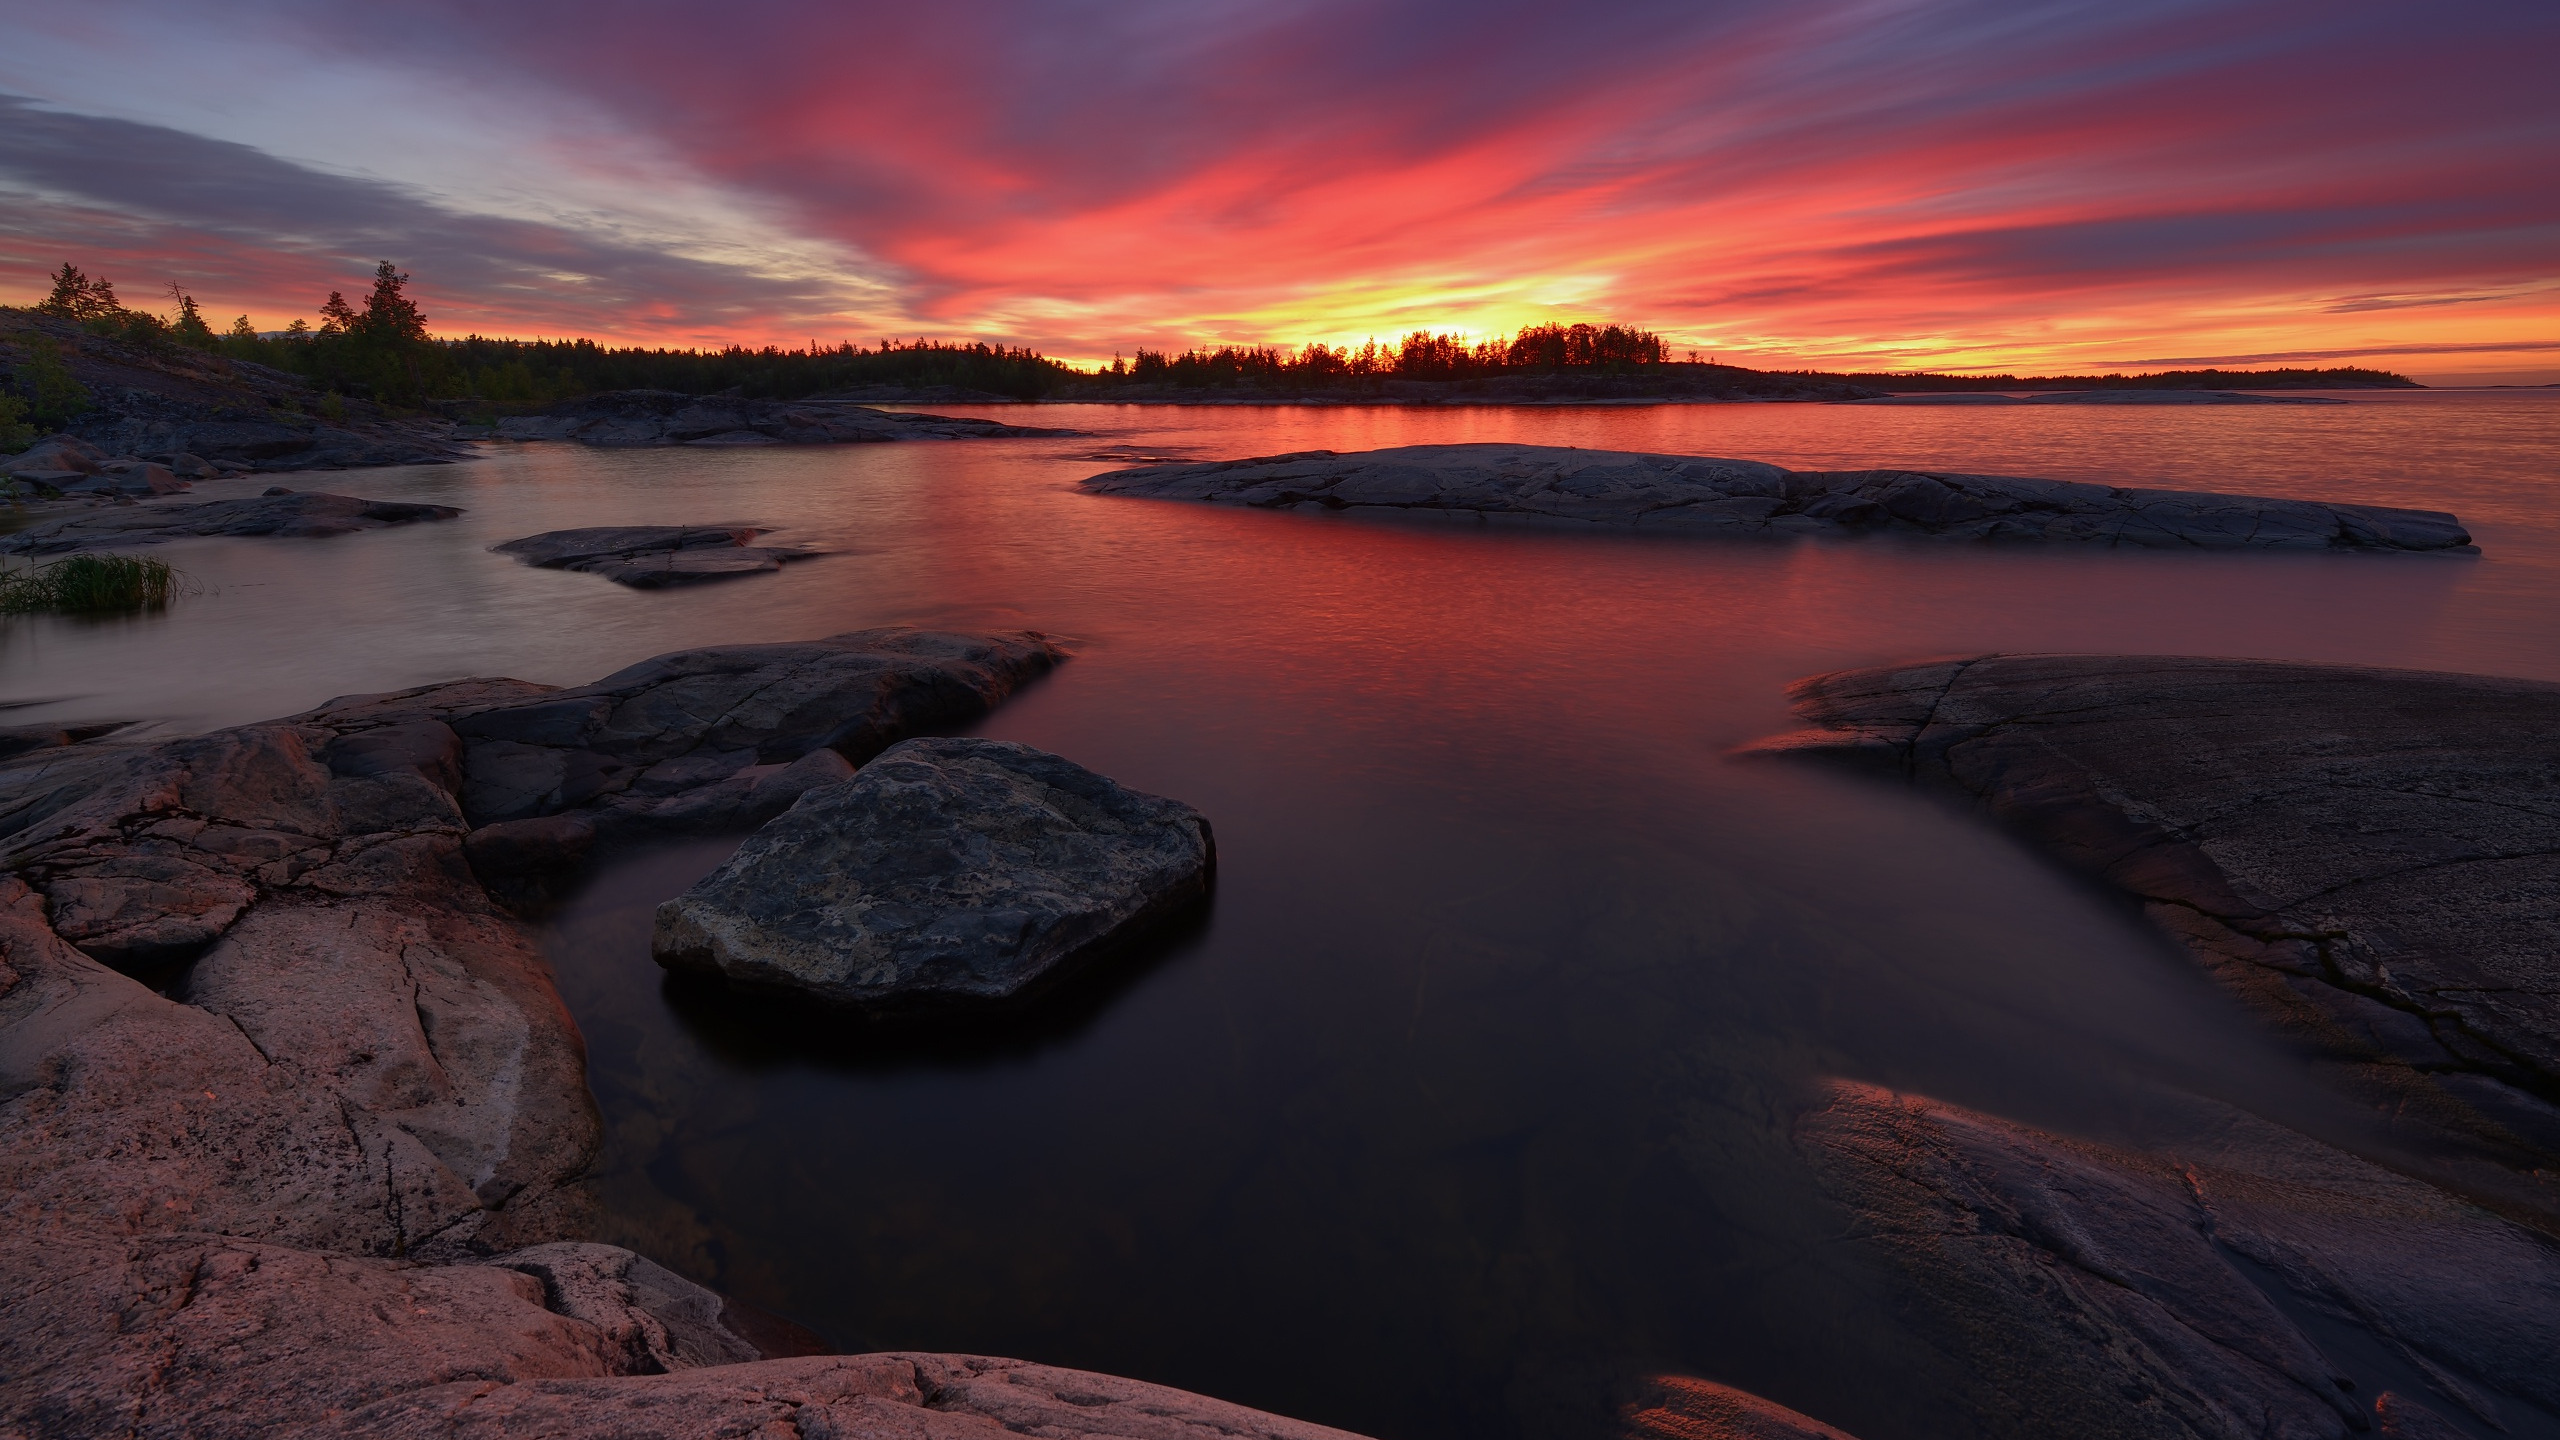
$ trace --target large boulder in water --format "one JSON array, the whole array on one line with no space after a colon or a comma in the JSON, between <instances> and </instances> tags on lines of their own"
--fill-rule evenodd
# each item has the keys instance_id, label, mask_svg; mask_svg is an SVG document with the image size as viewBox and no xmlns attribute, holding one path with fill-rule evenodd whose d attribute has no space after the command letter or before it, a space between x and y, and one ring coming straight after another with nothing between
<instances>
[{"instance_id":1,"label":"large boulder in water","mask_svg":"<svg viewBox=\"0 0 2560 1440\"><path fill-rule=\"evenodd\" d=\"M979 739L924 739L894 745L849 780L809 791L787 812L752 835L728 864L658 911L653 951L668 968L713 971L750 986L795 990L863 1008L899 1009L1008 1000L1116 939L1206 893L1214 846L1206 818L1179 802L1136 792L1054 755L1020 744Z\"/></svg>"}]
</instances>

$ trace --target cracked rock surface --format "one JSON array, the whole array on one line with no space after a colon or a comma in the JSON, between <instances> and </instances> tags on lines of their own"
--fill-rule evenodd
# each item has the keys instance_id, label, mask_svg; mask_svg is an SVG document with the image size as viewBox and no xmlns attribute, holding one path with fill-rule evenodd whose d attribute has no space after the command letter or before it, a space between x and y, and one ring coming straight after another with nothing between
<instances>
[{"instance_id":1,"label":"cracked rock surface","mask_svg":"<svg viewBox=\"0 0 2560 1440\"><path fill-rule=\"evenodd\" d=\"M795 991L854 1006L893 1008L1006 1001L1205 893L1214 854L1208 821L1188 805L1135 791L1055 755L1012 742L961 738L909 740L882 753L848 781L810 789L784 814L751 835L728 863L658 910L652 949L662 966L715 972L738 984Z\"/></svg>"},{"instance_id":2,"label":"cracked rock surface","mask_svg":"<svg viewBox=\"0 0 2560 1440\"><path fill-rule=\"evenodd\" d=\"M1978 541L2028 541L2159 548L2426 551L2468 551L2471 539L2454 516L2440 512L2025 478L1898 470L1799 472L1755 461L1494 443L1402 447L1344 454L1316 451L1224 462L1154 465L1108 472L1082 482L1090 493L1198 501L1269 509L1431 513L1603 525L1663 533L1790 534L1872 531Z\"/></svg>"},{"instance_id":3,"label":"cracked rock surface","mask_svg":"<svg viewBox=\"0 0 2560 1440\"><path fill-rule=\"evenodd\" d=\"M752 546L750 542L767 531L743 525L593 527L547 532L499 544L491 549L539 568L554 568L594 574L634 588L662 588L778 570L785 562L814 557L818 551L796 546Z\"/></svg>"},{"instance_id":4,"label":"cracked rock surface","mask_svg":"<svg viewBox=\"0 0 2560 1440\"><path fill-rule=\"evenodd\" d=\"M1844 1432L1762 1398L1725 1385L1686 1376L1666 1375L1653 1379L1644 1400L1628 1409L1622 1440L1854 1440Z\"/></svg>"},{"instance_id":5,"label":"cracked rock surface","mask_svg":"<svg viewBox=\"0 0 2560 1440\"><path fill-rule=\"evenodd\" d=\"M2474 676L2223 659L1997 655L1815 676L1793 687L1798 710L1818 727L1768 748L1857 757L1963 794L2070 863L2128 891L2219 978L2304 1040L2358 1067L2437 1123L2499 1141L2515 1167L2548 1175L2560 1148L2560 750L2560 685Z\"/></svg>"},{"instance_id":6,"label":"cracked rock surface","mask_svg":"<svg viewBox=\"0 0 2560 1440\"><path fill-rule=\"evenodd\" d=\"M1313 1440L1341 1433L1134 1381L961 1355L812 1356L823 1344L617 1247L579 1242L598 1131L578 1034L531 942L474 873L574 860L604 806L635 825L653 808L749 817L834 777L912 727L966 719L1060 658L1041 637L879 630L802 644L682 651L573 690L486 679L341 700L285 720L146 744L97 744L68 729L0 763L0 1433L38 1437L827 1435L909 1440L994 1440L1007 1435ZM490 746L612 760L620 786L520 797L526 818L476 828L467 796Z\"/></svg>"},{"instance_id":7,"label":"cracked rock surface","mask_svg":"<svg viewBox=\"0 0 2560 1440\"><path fill-rule=\"evenodd\" d=\"M2263 1437L2476 1436L2553 1433L2560 1406L2560 1245L2434 1188L2214 1102L2192 1101L2194 1141L2171 1154L2141 1154L2075 1141L1960 1108L1860 1084L1834 1081L1825 1103L1798 1122L1797 1142L1851 1222L1844 1238L1894 1276L1899 1317L1962 1383L1974 1434L2130 1440L2259 1440Z\"/></svg>"},{"instance_id":8,"label":"cracked rock surface","mask_svg":"<svg viewBox=\"0 0 2560 1440\"><path fill-rule=\"evenodd\" d=\"M890 442L904 440L1024 437L1072 434L1065 430L1013 426L990 420L880 410L858 405L812 400L789 402L722 395L694 396L676 392L637 390L597 394L553 408L544 414L500 419L495 430L500 438L518 440L569 440L593 446L618 448L687 445L706 447Z\"/></svg>"},{"instance_id":9,"label":"cracked rock surface","mask_svg":"<svg viewBox=\"0 0 2560 1440\"><path fill-rule=\"evenodd\" d=\"M225 536L327 537L407 523L454 518L463 512L451 506L371 500L318 492L302 492L202 502L124 506L86 511L35 525L0 539L0 553L48 554L146 544L184 537Z\"/></svg>"}]
</instances>

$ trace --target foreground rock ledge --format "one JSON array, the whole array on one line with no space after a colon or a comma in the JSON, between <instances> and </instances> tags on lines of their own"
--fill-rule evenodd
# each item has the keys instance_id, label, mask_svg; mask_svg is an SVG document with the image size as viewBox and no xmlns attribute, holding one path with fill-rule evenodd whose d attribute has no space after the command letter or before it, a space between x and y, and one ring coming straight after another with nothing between
<instances>
[{"instance_id":1,"label":"foreground rock ledge","mask_svg":"<svg viewBox=\"0 0 2560 1440\"><path fill-rule=\"evenodd\" d=\"M1763 746L1766 751L1850 756L1976 799L1989 813L2134 896L2221 979L2290 1030L2382 1082L2423 1120L2496 1138L2527 1171L2560 1157L2560 730L2560 685L2463 675L2200 658L1996 655L1817 676L1793 687L1798 710L1819 728Z\"/></svg>"},{"instance_id":2,"label":"foreground rock ledge","mask_svg":"<svg viewBox=\"0 0 2560 1440\"><path fill-rule=\"evenodd\" d=\"M714 972L738 984L810 994L835 1003L882 1010L1010 1001L1206 893L1214 852L1208 822L1188 805L1128 789L1062 758L1019 744L975 738L904 741L869 763L853 780L809 790L789 811L751 835L731 861L658 911L652 950L664 967Z\"/></svg>"},{"instance_id":3,"label":"foreground rock ledge","mask_svg":"<svg viewBox=\"0 0 2560 1440\"><path fill-rule=\"evenodd\" d=\"M587 1435L822 1434L952 1438L1031 1434L1295 1438L1338 1434L1160 1387L1012 1362L940 1355L792 1359L806 1340L620 1248L579 1243L598 1132L578 1036L527 936L475 877L491 857L552 854L522 835L492 846L466 801L486 750L618 760L621 790L540 793L532 823L576 827L576 807L620 804L633 824L664 806L752 814L764 789L836 778L906 731L966 719L1059 658L1041 637L881 630L813 642L679 652L570 691L492 679L340 700L290 719L146 745L42 744L0 767L0 1431L34 1436ZM162 977L166 994L115 966Z\"/></svg>"},{"instance_id":4,"label":"foreground rock ledge","mask_svg":"<svg viewBox=\"0 0 2560 1440\"><path fill-rule=\"evenodd\" d=\"M1754 461L1505 444L1403 447L1345 454L1315 451L1225 462L1153 465L1107 472L1081 482L1090 493L1198 501L1270 509L1457 515L1613 526L1662 533L1787 534L1870 531L1981 541L2029 541L2154 548L2411 551L2466 551L2472 542L2454 515L2440 512L2024 478L1903 470L1796 472Z\"/></svg>"},{"instance_id":5,"label":"foreground rock ledge","mask_svg":"<svg viewBox=\"0 0 2560 1440\"><path fill-rule=\"evenodd\" d=\"M1850 1222L1843 1240L1894 1277L1897 1315L1960 1384L1963 1426L1982 1436L2069 1436L2100 1440L2238 1440L2242 1437L2467 1436L2544 1432L2560 1401L2560 1245L2433 1188L2225 1106L2191 1099L2188 1132L2201 1138L2165 1154L2137 1153L2065 1138L1947 1104L1838 1081L1797 1127L1798 1145Z\"/></svg>"}]
</instances>

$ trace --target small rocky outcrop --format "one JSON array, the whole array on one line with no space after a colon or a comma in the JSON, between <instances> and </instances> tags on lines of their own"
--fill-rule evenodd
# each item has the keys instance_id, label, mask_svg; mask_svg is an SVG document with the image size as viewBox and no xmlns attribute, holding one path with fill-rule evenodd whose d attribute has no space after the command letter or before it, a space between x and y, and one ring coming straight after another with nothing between
<instances>
[{"instance_id":1,"label":"small rocky outcrop","mask_svg":"<svg viewBox=\"0 0 2560 1440\"><path fill-rule=\"evenodd\" d=\"M1894 1314L1958 1382L1966 1432L1995 1437L2075 1436L2096 1440L2219 1440L2269 1436L2342 1437L2355 1432L2448 1437L2539 1432L2560 1409L2560 1244L2444 1192L2236 1110L2192 1100L2182 1128L2202 1138L2157 1155L2092 1145L1925 1099L1839 1081L1797 1128L1798 1143L1849 1222L1843 1241L1895 1278Z\"/></svg>"},{"instance_id":2,"label":"small rocky outcrop","mask_svg":"<svg viewBox=\"0 0 2560 1440\"><path fill-rule=\"evenodd\" d=\"M2520 1172L2546 1174L2560 1145L2560 767L2560 685L2485 677L2254 661L2120 656L1988 656L1811 677L1793 688L1798 710L1819 728L1766 745L1769 752L1848 756L1965 796L2073 864L2125 890L2217 976L2273 1020L2386 1089L2409 1121L2492 1139Z\"/></svg>"},{"instance_id":3,"label":"small rocky outcrop","mask_svg":"<svg viewBox=\"0 0 2560 1440\"><path fill-rule=\"evenodd\" d=\"M978 739L921 739L893 746L846 782L814 788L746 841L731 861L658 911L653 950L664 967L715 972L740 985L807 993L836 1003L885 1011L1007 1001L1206 893L1214 856L1208 822L1188 805L1134 791L1054 755L1015 743Z\"/></svg>"},{"instance_id":4,"label":"small rocky outcrop","mask_svg":"<svg viewBox=\"0 0 2560 1440\"><path fill-rule=\"evenodd\" d=\"M822 551L796 546L755 546L748 543L768 531L746 525L596 527L547 532L491 547L537 568L554 568L594 574L634 588L663 588L778 570L786 562L814 557Z\"/></svg>"},{"instance_id":5,"label":"small rocky outcrop","mask_svg":"<svg viewBox=\"0 0 2560 1440\"><path fill-rule=\"evenodd\" d=\"M1067 430L1014 426L987 420L879 410L853 404L815 400L789 402L724 395L698 396L666 391L634 390L600 394L551 408L543 414L504 418L497 423L495 435L508 440L569 440L598 447L656 447L686 445L717 448L766 445L869 443L910 440L1025 437L1073 434Z\"/></svg>"},{"instance_id":6,"label":"small rocky outcrop","mask_svg":"<svg viewBox=\"0 0 2560 1440\"><path fill-rule=\"evenodd\" d=\"M1198 501L1269 509L1466 516L1534 523L1570 522L1676 534L1795 534L1878 532L1975 541L2011 541L2167 548L2405 551L2469 551L2471 538L2452 515L2439 512L2024 478L1899 470L1796 472L1753 461L1504 444L1410 446L1347 454L1319 451L1225 462L1153 465L1107 472L1082 482L1089 493Z\"/></svg>"},{"instance_id":7,"label":"small rocky outcrop","mask_svg":"<svg viewBox=\"0 0 2560 1440\"><path fill-rule=\"evenodd\" d=\"M256 497L150 506L135 505L85 510L0 537L0 553L48 554L152 544L176 538L214 536L327 537L409 523L452 518L462 513L457 507L366 499L318 492L278 492Z\"/></svg>"}]
</instances>

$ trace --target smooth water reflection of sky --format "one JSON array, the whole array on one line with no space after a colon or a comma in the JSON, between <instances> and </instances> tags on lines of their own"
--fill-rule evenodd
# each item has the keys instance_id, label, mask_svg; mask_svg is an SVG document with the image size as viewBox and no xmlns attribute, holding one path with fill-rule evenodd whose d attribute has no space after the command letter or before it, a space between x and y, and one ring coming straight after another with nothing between
<instances>
[{"instance_id":1,"label":"smooth water reflection of sky","mask_svg":"<svg viewBox=\"0 0 2560 1440\"><path fill-rule=\"evenodd\" d=\"M463 519L320 542L202 541L166 549L207 591L163 616L102 624L13 620L0 630L0 670L26 718L125 716L221 724L295 711L330 695L488 672L573 683L676 646L818 635L889 622L1033 626L1064 637L1076 658L981 726L1201 807L1220 839L1219 891L1207 917L1016 1026L900 1038L668 989L646 955L649 908L719 859L719 845L674 849L605 876L548 936L611 1134L601 1183L616 1236L853 1347L1001 1352L1153 1379L1387 1437L1599 1434L1630 1377L1669 1368L1745 1385L1872 1440L1965 1434L1942 1378L1847 1255L1787 1136L1810 1081L1843 1074L2129 1144L2175 1135L2174 1093L2207 1093L2386 1157L2393 1144L2116 902L1933 801L1854 775L1729 757L1733 746L1789 726L1785 682L1827 668L1990 649L2179 652L2375 663L2560 678L2560 525L2551 510L2560 396L2444 394L2280 408L2001 411L1750 405L1537 410L1011 409L985 413L1092 432L1037 440L728 452L503 448L470 465L327 476L329 489L467 506ZM2481 558L2123 553L1870 542L1726 543L1380 523L1087 497L1072 488L1105 451L1214 456L1450 439L1528 439L1844 466L1895 462L2438 506L2460 511L2484 544ZM514 565L487 545L572 524L734 520L773 525L841 552L767 577L663 594Z\"/></svg>"}]
</instances>

